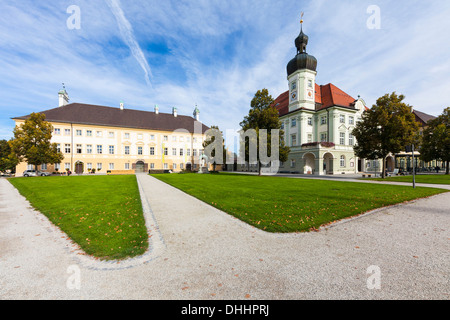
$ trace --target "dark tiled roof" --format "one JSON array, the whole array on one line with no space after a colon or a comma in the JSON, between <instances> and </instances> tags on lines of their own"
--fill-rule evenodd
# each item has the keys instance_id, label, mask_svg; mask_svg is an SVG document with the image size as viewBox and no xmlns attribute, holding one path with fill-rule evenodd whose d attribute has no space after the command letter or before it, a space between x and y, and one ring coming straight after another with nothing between
<instances>
[{"instance_id":1,"label":"dark tiled roof","mask_svg":"<svg viewBox=\"0 0 450 320\"><path fill-rule=\"evenodd\" d=\"M415 115L416 121L423 125L426 125L428 122L429 121L436 118L436 117L416 110L413 110L413 114Z\"/></svg>"},{"instance_id":2,"label":"dark tiled roof","mask_svg":"<svg viewBox=\"0 0 450 320\"><path fill-rule=\"evenodd\" d=\"M192 117L180 115L176 117L172 114L152 112L128 109L123 109L103 106L75 103L41 112L46 115L46 120L50 122L55 122L79 124L118 127L153 130L168 131L173 131L179 129L184 129L192 133L194 132L194 123L197 121ZM201 123L202 133L210 128ZM13 118L14 119L23 120L27 119L29 115L26 116Z\"/></svg>"}]
</instances>

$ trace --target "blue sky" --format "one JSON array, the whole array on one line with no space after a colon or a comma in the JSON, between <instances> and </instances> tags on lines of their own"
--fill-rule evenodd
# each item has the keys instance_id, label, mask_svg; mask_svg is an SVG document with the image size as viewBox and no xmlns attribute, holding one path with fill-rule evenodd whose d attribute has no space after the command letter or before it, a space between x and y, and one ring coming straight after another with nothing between
<instances>
[{"instance_id":1,"label":"blue sky","mask_svg":"<svg viewBox=\"0 0 450 320\"><path fill-rule=\"evenodd\" d=\"M14 121L10 118L57 107L59 91L64 81L71 101L117 107L122 100L127 108L153 111L155 105L159 105L160 111L170 113L177 106L179 114L191 115L197 104L201 112L200 118L206 125L217 125L222 129L239 129L239 123L248 112L251 99L257 90L267 88L274 98L287 90L286 65L296 54L294 43L300 28L300 13L304 11L304 31L310 37L307 52L318 59L317 84L332 83L354 97L361 96L370 107L380 96L394 91L406 95L406 102L426 113L438 116L450 103L450 42L447 37L450 30L450 2L446 0L420 1L339 1L325 0L303 1L242 1L207 0L191 1L146 1L116 0L80 1L73 0L45 1L0 1L0 139L11 139ZM372 16L366 10L371 4L380 7L380 29L368 29L367 20ZM66 9L72 5L80 7L80 29L69 29L66 24L71 15Z\"/></svg>"}]
</instances>

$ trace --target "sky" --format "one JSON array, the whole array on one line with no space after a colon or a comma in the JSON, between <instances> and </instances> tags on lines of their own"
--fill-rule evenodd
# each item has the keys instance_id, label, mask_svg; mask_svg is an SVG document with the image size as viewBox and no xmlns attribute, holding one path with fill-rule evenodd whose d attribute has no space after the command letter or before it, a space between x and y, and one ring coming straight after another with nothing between
<instances>
[{"instance_id":1,"label":"sky","mask_svg":"<svg viewBox=\"0 0 450 320\"><path fill-rule=\"evenodd\" d=\"M10 139L13 135L14 122L11 118L58 107L58 92L64 83L71 102L118 107L123 100L125 108L152 111L157 104L161 112L170 113L175 106L179 114L191 116L197 105L200 111L200 120L208 126L217 125L222 130L236 130L250 108L250 101L258 90L267 88L274 99L288 89L286 65L296 55L295 40L300 31L300 14L304 12L303 30L309 37L307 52L318 59L316 82L320 85L332 83L356 99L360 95L370 108L378 98L393 91L406 96L405 102L423 112L437 116L450 104L450 0L418 1L392 1L316 0L312 1L220 0L172 1L102 0L92 1L60 0L56 1L0 0L0 139Z\"/></svg>"}]
</instances>

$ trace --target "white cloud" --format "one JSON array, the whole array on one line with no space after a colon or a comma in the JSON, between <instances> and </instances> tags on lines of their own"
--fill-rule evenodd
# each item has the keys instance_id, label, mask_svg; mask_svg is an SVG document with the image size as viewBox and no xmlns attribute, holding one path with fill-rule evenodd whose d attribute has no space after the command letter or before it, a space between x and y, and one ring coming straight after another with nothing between
<instances>
[{"instance_id":1,"label":"white cloud","mask_svg":"<svg viewBox=\"0 0 450 320\"><path fill-rule=\"evenodd\" d=\"M152 77L151 69L145 57L143 52L135 38L133 29L130 23L125 16L123 11L120 5L120 0L105 0L113 13L116 19L123 39L129 47L133 55L136 59L142 68L145 74L145 79L148 85L151 86L150 77Z\"/></svg>"}]
</instances>

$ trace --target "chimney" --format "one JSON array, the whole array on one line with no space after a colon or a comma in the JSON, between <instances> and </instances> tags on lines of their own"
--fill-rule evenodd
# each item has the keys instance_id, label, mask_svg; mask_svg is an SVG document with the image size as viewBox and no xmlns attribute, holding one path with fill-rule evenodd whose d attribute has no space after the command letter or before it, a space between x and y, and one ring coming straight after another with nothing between
<instances>
[{"instance_id":1,"label":"chimney","mask_svg":"<svg viewBox=\"0 0 450 320\"><path fill-rule=\"evenodd\" d=\"M199 116L200 112L197 106L196 107L193 114L195 119L198 121L199 121Z\"/></svg>"},{"instance_id":2,"label":"chimney","mask_svg":"<svg viewBox=\"0 0 450 320\"><path fill-rule=\"evenodd\" d=\"M158 105L155 105L155 109L153 110L155 110L155 114L159 114L159 109Z\"/></svg>"},{"instance_id":3,"label":"chimney","mask_svg":"<svg viewBox=\"0 0 450 320\"><path fill-rule=\"evenodd\" d=\"M61 107L67 105L69 102L69 97L67 91L66 92L65 87L63 83L63 89L58 92L59 102L59 107Z\"/></svg>"},{"instance_id":4,"label":"chimney","mask_svg":"<svg viewBox=\"0 0 450 320\"><path fill-rule=\"evenodd\" d=\"M174 117L177 117L177 108L174 107L173 109L173 113Z\"/></svg>"},{"instance_id":5,"label":"chimney","mask_svg":"<svg viewBox=\"0 0 450 320\"><path fill-rule=\"evenodd\" d=\"M121 100L120 105L120 110L124 110L124 104Z\"/></svg>"}]
</instances>

